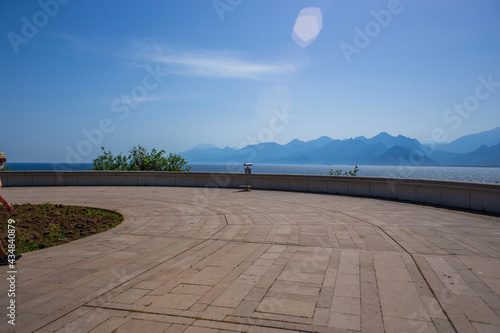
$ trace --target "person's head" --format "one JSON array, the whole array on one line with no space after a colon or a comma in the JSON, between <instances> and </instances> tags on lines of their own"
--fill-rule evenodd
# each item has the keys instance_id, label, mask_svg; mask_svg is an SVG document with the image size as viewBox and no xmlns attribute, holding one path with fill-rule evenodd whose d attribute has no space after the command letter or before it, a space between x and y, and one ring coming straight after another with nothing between
<instances>
[{"instance_id":1,"label":"person's head","mask_svg":"<svg viewBox=\"0 0 500 333\"><path fill-rule=\"evenodd\" d=\"M1 168L5 165L6 161L7 161L6 156L3 152L0 152L0 168Z\"/></svg>"}]
</instances>

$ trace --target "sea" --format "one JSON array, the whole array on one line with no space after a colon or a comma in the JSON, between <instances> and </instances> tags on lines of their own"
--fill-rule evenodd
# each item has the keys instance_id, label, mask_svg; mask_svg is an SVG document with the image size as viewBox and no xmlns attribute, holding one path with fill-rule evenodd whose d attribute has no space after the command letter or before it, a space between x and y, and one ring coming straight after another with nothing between
<instances>
[{"instance_id":1,"label":"sea","mask_svg":"<svg viewBox=\"0 0 500 333\"><path fill-rule=\"evenodd\" d=\"M500 167L465 167L433 166L381 166L359 165L359 171L357 176L423 179L463 181L469 182L490 183L500 182ZM353 171L354 165L311 165L255 164L251 166L252 173L257 174L287 174L310 175L329 175L330 170ZM7 163L6 167L10 167L10 171L32 171L55 170L70 170L77 171L92 170L93 163L70 164L58 163ZM245 167L241 164L236 165L232 164L190 164L192 172L221 172L244 173Z\"/></svg>"}]
</instances>

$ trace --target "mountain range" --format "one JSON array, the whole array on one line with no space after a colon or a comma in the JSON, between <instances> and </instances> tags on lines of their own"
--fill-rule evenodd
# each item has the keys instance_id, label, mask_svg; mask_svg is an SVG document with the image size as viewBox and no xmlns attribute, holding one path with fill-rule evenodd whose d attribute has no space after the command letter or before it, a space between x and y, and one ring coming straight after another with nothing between
<instances>
[{"instance_id":1,"label":"mountain range","mask_svg":"<svg viewBox=\"0 0 500 333\"><path fill-rule=\"evenodd\" d=\"M425 145L414 139L400 135L396 136L383 132L371 138L361 137L339 140L323 136L317 139L305 142L295 139L284 145L271 142L249 145L240 149L226 147L220 148L210 144L201 144L187 151L179 153L190 163L244 163L249 162L267 164L313 164L334 165L351 164L366 165L404 165L427 166L479 166L500 167L500 127L488 131L464 136L450 143L442 144Z\"/></svg>"}]
</instances>

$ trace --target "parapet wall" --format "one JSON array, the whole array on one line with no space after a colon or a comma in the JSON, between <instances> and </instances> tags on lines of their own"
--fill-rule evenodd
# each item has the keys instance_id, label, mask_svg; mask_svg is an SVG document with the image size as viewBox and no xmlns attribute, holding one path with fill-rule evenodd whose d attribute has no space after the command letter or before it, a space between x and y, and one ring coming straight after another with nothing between
<instances>
[{"instance_id":1,"label":"parapet wall","mask_svg":"<svg viewBox=\"0 0 500 333\"><path fill-rule=\"evenodd\" d=\"M403 200L413 202L431 204L482 211L493 213L500 213L500 185L465 182L411 179L366 177L294 175L272 174L252 174L249 179L253 189L290 191L350 195ZM246 182L245 174L227 173L174 172L132 172L100 171L7 171L0 174L3 186L8 187L35 186L162 186L238 188Z\"/></svg>"}]
</instances>

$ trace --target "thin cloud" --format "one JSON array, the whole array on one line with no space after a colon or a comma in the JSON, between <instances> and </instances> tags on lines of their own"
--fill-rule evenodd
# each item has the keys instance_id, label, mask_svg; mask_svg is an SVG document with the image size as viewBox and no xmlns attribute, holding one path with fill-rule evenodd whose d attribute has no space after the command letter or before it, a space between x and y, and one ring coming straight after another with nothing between
<instances>
[{"instance_id":1,"label":"thin cloud","mask_svg":"<svg viewBox=\"0 0 500 333\"><path fill-rule=\"evenodd\" d=\"M123 64L129 67L143 67L147 64L156 63L162 66L163 70L175 75L198 77L261 80L276 80L293 71L293 66L282 64L275 64L248 60L229 51L195 50L180 49L156 43L152 40L140 41L135 41L130 44L128 49L124 49L117 45L114 49L109 47L109 41L99 39L90 41L71 34L56 34L69 42L74 50L83 54L92 54L105 57L124 58L128 60Z\"/></svg>"},{"instance_id":2,"label":"thin cloud","mask_svg":"<svg viewBox=\"0 0 500 333\"><path fill-rule=\"evenodd\" d=\"M120 53L116 51L116 48L110 45L111 42L102 38L86 39L80 37L76 35L68 33L61 33L53 32L54 35L67 41L70 47L73 51L77 52L82 55L91 55L103 57L116 57L120 56Z\"/></svg>"},{"instance_id":3,"label":"thin cloud","mask_svg":"<svg viewBox=\"0 0 500 333\"><path fill-rule=\"evenodd\" d=\"M192 93L178 95L166 94L161 94L161 93L154 96L149 97L149 96L144 100L145 102L166 101L187 100L195 99L200 98L203 94L196 92Z\"/></svg>"},{"instance_id":4,"label":"thin cloud","mask_svg":"<svg viewBox=\"0 0 500 333\"><path fill-rule=\"evenodd\" d=\"M136 55L140 59L164 65L170 73L178 75L219 78L249 79L256 80L269 80L285 74L291 70L289 66L248 61L237 57L227 52L219 52L203 50L187 51L173 51L157 45L142 48Z\"/></svg>"}]
</instances>

